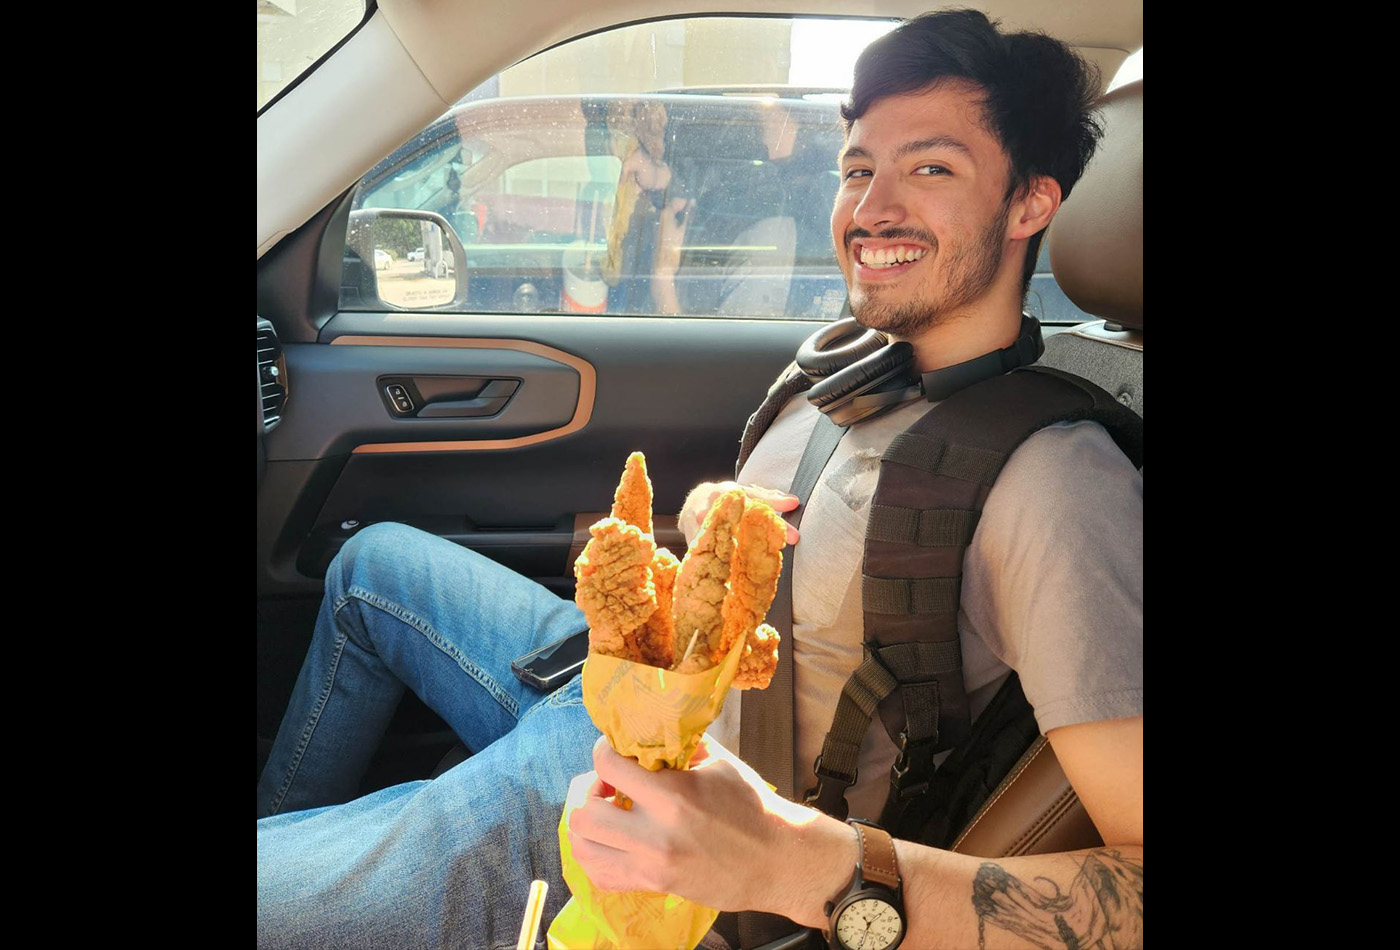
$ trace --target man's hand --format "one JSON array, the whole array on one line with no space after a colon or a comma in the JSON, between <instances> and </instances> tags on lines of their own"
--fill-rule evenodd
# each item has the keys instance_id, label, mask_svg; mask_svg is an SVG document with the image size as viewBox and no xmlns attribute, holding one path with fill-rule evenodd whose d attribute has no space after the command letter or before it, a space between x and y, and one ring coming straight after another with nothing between
<instances>
[{"instance_id":1,"label":"man's hand","mask_svg":"<svg viewBox=\"0 0 1400 950\"><path fill-rule=\"evenodd\" d=\"M794 495L774 489L742 485L732 481L715 483L700 483L689 493L678 516L678 527L686 538L687 547L691 545L705 516L720 495L734 489L741 489L751 498L765 502L779 512L789 512L798 507L799 499ZM786 530L786 545L795 545L799 539L798 529L789 525Z\"/></svg>"},{"instance_id":2,"label":"man's hand","mask_svg":"<svg viewBox=\"0 0 1400 950\"><path fill-rule=\"evenodd\" d=\"M575 858L593 883L604 890L645 890L676 894L720 910L785 909L796 895L790 892L812 886L806 874L792 874L804 864L802 855L816 849L834 850L841 858L823 863L842 879L828 886L832 893L848 878L855 859L855 839L843 824L779 797L748 766L706 734L692 759L691 769L651 772L614 752L603 738L593 749L596 772L577 777L570 789L570 800L585 799L570 819L570 840ZM634 801L630 811L618 808L608 798L619 788Z\"/></svg>"}]
</instances>

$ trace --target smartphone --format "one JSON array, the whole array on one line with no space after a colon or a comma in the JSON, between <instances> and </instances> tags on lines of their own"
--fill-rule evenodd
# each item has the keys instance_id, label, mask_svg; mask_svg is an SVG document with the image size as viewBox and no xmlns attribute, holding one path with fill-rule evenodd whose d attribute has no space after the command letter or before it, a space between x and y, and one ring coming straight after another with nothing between
<instances>
[{"instance_id":1,"label":"smartphone","mask_svg":"<svg viewBox=\"0 0 1400 950\"><path fill-rule=\"evenodd\" d=\"M588 630L584 629L565 638L554 642L514 660L511 666L513 674L524 683L545 692L551 692L566 683L581 669L588 653Z\"/></svg>"}]
</instances>

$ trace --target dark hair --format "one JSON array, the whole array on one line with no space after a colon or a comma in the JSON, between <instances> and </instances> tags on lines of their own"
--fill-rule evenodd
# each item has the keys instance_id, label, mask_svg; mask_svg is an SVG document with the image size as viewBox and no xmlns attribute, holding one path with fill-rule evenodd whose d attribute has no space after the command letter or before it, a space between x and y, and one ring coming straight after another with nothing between
<instances>
[{"instance_id":1,"label":"dark hair","mask_svg":"<svg viewBox=\"0 0 1400 950\"><path fill-rule=\"evenodd\" d=\"M1006 201L1025 189L1034 175L1054 177L1066 199L1093 154L1103 129L1093 109L1100 95L1101 73L1061 42L1039 32L1002 33L980 10L951 10L925 14L905 22L867 47L857 60L850 101L840 107L846 130L879 99L931 89L944 80L961 79L977 84L984 93L983 119L1010 159L1010 175ZM1044 230L1029 238L1023 272L1023 294L1028 289Z\"/></svg>"}]
</instances>

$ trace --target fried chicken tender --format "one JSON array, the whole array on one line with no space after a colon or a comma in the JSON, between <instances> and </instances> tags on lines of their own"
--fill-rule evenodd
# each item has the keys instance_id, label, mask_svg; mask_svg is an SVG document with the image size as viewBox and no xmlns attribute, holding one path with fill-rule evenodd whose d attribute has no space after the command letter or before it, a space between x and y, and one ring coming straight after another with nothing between
<instances>
[{"instance_id":1,"label":"fried chicken tender","mask_svg":"<svg viewBox=\"0 0 1400 950\"><path fill-rule=\"evenodd\" d=\"M723 494L713 504L679 570L673 597L677 645L686 644L685 651L689 653L676 668L681 673L699 672L712 668L721 641L723 626L722 606L728 593L726 583L730 575L737 529L744 513L746 496L743 491L735 489Z\"/></svg>"},{"instance_id":2,"label":"fried chicken tender","mask_svg":"<svg viewBox=\"0 0 1400 950\"><path fill-rule=\"evenodd\" d=\"M717 664L738 639L747 639L764 617L774 597L783 562L782 551L785 541L786 523L768 504L748 499L736 537L736 547L729 580L729 589L722 606L722 628L720 642L710 657Z\"/></svg>"},{"instance_id":3,"label":"fried chicken tender","mask_svg":"<svg viewBox=\"0 0 1400 950\"><path fill-rule=\"evenodd\" d=\"M634 526L609 516L590 526L591 538L575 564L576 590L575 601L584 613L590 628L589 651L644 663L636 636L629 645L627 636L643 625L656 610L657 600L651 565L656 553L654 539Z\"/></svg>"},{"instance_id":4,"label":"fried chicken tender","mask_svg":"<svg viewBox=\"0 0 1400 950\"><path fill-rule=\"evenodd\" d=\"M779 659L780 634L769 624L762 624L748 634L746 643L732 687L738 689L767 689L775 670Z\"/></svg>"},{"instance_id":5,"label":"fried chicken tender","mask_svg":"<svg viewBox=\"0 0 1400 950\"><path fill-rule=\"evenodd\" d=\"M673 612L673 591L681 562L665 547L657 549L650 566L654 583L657 608L642 627L633 634L637 650L642 655L642 662L663 669L670 669L673 663L675 632Z\"/></svg>"},{"instance_id":6,"label":"fried chicken tender","mask_svg":"<svg viewBox=\"0 0 1400 950\"><path fill-rule=\"evenodd\" d=\"M639 528L643 534L651 535L653 531L653 491L646 469L645 456L640 452L632 452L626 460L624 472L615 493L611 516Z\"/></svg>"},{"instance_id":7,"label":"fried chicken tender","mask_svg":"<svg viewBox=\"0 0 1400 950\"><path fill-rule=\"evenodd\" d=\"M704 672L720 663L737 640L745 643L733 687L743 689L767 687L778 661L780 636L772 626L760 623L772 601L782 566L786 524L768 504L748 498L741 489L717 497L683 563L665 548L656 548L653 536L652 490L642 452L631 453L614 497L613 514L590 527L591 538L575 565L576 600L590 624L590 651L681 673Z\"/></svg>"}]
</instances>

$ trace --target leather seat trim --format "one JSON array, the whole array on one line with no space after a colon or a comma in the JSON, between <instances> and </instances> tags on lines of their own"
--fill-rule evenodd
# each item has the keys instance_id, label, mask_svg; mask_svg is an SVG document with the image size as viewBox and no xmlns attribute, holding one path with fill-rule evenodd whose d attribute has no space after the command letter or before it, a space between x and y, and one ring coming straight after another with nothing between
<instances>
[{"instance_id":1,"label":"leather seat trim","mask_svg":"<svg viewBox=\"0 0 1400 950\"><path fill-rule=\"evenodd\" d=\"M992 798L984 804L975 818L954 842L950 849L956 851L958 847L990 812L1000 798L1009 790L1020 775L1043 751L1047 743L1045 736L1039 736L1030 749L1008 775Z\"/></svg>"},{"instance_id":2,"label":"leather seat trim","mask_svg":"<svg viewBox=\"0 0 1400 950\"><path fill-rule=\"evenodd\" d=\"M1058 824L1078 801L1077 795L1071 787L1056 799L1039 819L1008 850L1008 855L1017 855L1031 852L1037 843Z\"/></svg>"}]
</instances>

